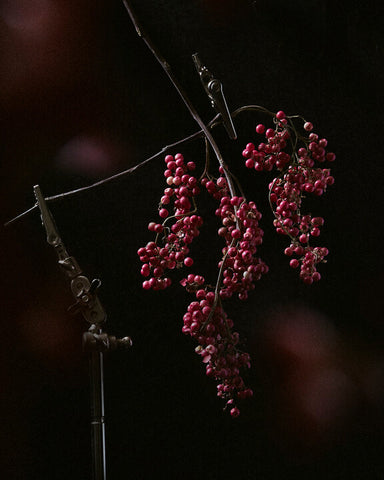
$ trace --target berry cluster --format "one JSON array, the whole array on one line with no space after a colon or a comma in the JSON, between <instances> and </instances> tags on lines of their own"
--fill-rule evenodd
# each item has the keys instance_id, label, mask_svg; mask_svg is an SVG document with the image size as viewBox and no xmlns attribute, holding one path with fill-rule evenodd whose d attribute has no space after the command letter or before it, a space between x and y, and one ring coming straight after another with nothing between
<instances>
[{"instance_id":1,"label":"berry cluster","mask_svg":"<svg viewBox=\"0 0 384 480\"><path fill-rule=\"evenodd\" d=\"M287 126L288 122L282 110L275 115L276 129L267 128L262 124L256 125L256 133L261 134L265 134L266 141L259 144L257 149L253 143L248 143L242 153L245 158L245 164L247 168L253 168L257 171L271 171L274 167L278 170L282 171L290 163L291 157L288 153L283 150L287 147L287 142L291 135Z\"/></svg>"},{"instance_id":2,"label":"berry cluster","mask_svg":"<svg viewBox=\"0 0 384 480\"><path fill-rule=\"evenodd\" d=\"M196 168L193 162L185 163L182 154L165 156L166 167L165 174L167 186L159 204L159 215L161 222L150 222L147 229L156 234L156 238L138 251L142 264L141 273L147 278L143 283L143 289L162 290L171 284L171 279L165 275L168 270L194 265L189 253L190 244L198 234L204 220L197 214L196 199L202 185L219 204L215 212L221 223L217 233L225 241L218 267L218 277L215 285L208 284L203 276L191 273L181 280L180 284L195 297L184 314L182 332L192 337L198 344L195 350L205 364L206 374L217 381L217 395L226 401L226 408L234 418L239 415L237 400L253 396L252 390L247 388L241 375L241 370L250 367L250 356L239 349L239 333L233 330L234 325L223 309L222 302L236 295L241 300L245 300L263 274L268 272L268 267L257 255L264 233L258 224L262 216L255 203L236 194L231 175L226 166L220 162L219 178L212 177L205 169L200 182L190 173ZM323 247L312 247L309 240L319 237L324 218L301 213L302 201L307 194L321 196L334 181L329 169L318 166L325 161L332 162L336 155L326 151L327 141L312 133L313 125L305 121L300 136L295 128L294 120L301 117L288 117L281 111L273 116L274 128L267 128L262 124L257 125L256 132L265 137L257 146L249 142L243 151L246 167L269 172L275 168L279 173L269 184L269 201L275 217L274 225L278 233L289 237L291 241L284 253L290 258L290 267L300 270L300 277L308 285L321 279L316 265L324 261L329 251Z\"/></svg>"},{"instance_id":3,"label":"berry cluster","mask_svg":"<svg viewBox=\"0 0 384 480\"><path fill-rule=\"evenodd\" d=\"M220 295L223 300L231 297L235 292L240 300L246 300L248 296L248 291L255 288L254 281L259 280L262 274L267 273L268 268L262 260L255 256L258 246L260 246L263 240L263 230L259 228L258 223L262 215L257 209L256 205L253 201L248 203L241 197L233 197L225 196L221 198L220 206L215 213L221 218L222 226L217 233L225 239L226 245L222 251L224 256L222 261L219 264L219 268L223 268L223 285L220 290Z\"/></svg>"},{"instance_id":4,"label":"berry cluster","mask_svg":"<svg viewBox=\"0 0 384 480\"><path fill-rule=\"evenodd\" d=\"M196 350L206 365L206 374L215 379L218 384L218 396L226 401L226 406L234 418L240 414L235 400L252 396L252 390L246 387L239 370L250 367L250 356L239 349L239 334L233 331L233 322L227 316L220 303L235 294L242 300L246 299L249 291L254 288L254 284L269 268L256 256L257 248L262 243L263 233L258 224L261 216L254 202L247 202L243 197L230 195L228 184L223 167L219 167L220 176L216 178L204 174L200 182L214 199L220 202L215 214L222 219L218 233L225 241L222 258L218 264L219 271L217 284L213 287L207 283L202 275L190 274L179 283L188 291L195 294L196 299L189 305L187 312L184 316L183 333L192 336L198 343ZM190 243L199 233L199 228L203 222L201 218L196 212L196 197L200 192L198 180L189 173L196 167L192 162L185 164L181 153L174 156L167 155L165 159L166 165L165 175L167 184L159 205L159 213L162 223L150 222L147 228L156 234L156 239L137 251L143 264L141 270L142 275L149 278L143 282L143 289L162 290L171 284L170 278L165 276L165 271L193 265L193 260L188 256ZM169 208L173 208L172 216Z\"/></svg>"},{"instance_id":5,"label":"berry cluster","mask_svg":"<svg viewBox=\"0 0 384 480\"><path fill-rule=\"evenodd\" d=\"M321 279L320 274L317 270L317 265L325 260L329 250L325 248L310 246L310 239L320 235L320 228L324 223L324 218L301 214L302 200L306 194L321 196L334 181L329 169L316 167L316 163L331 162L335 160L334 153L326 151L327 139L319 139L318 134L312 133L313 125L309 122L304 122L303 128L304 134L299 136L292 121L292 117L286 117L283 111L279 111L274 117L275 129L267 128L262 124L257 125L256 130L257 134L265 134L265 141L259 143L257 148L250 142L243 151L246 166L259 171L263 170L270 171L275 167L280 173L269 185L269 196L272 209L275 217L274 223L277 233L291 237L291 245L285 249L285 255L299 257L290 259L290 267L295 268L300 267L300 276L305 284L311 284Z\"/></svg>"},{"instance_id":6,"label":"berry cluster","mask_svg":"<svg viewBox=\"0 0 384 480\"><path fill-rule=\"evenodd\" d=\"M260 279L262 274L267 273L268 268L260 258L256 257L257 247L262 244L263 232L258 225L261 215L254 202L246 202L243 197L230 196L227 181L223 175L217 179L204 177L201 182L212 196L221 203L215 213L221 218L222 225L217 232L227 243L222 250L223 257L218 264L219 278L214 292L202 276L191 274L180 282L189 292L195 291L196 300L190 304L184 318L183 332L190 335L197 340L199 344L196 350L206 364L206 374L214 378L218 384L218 396L225 400L232 416L237 417L240 412L236 404L236 399L244 399L253 395L252 390L246 387L240 373L241 369L250 367L250 356L238 349L239 334L232 331L233 323L227 316L221 305L221 301L230 298L235 292L242 301L248 297L248 291L254 289L254 282ZM223 174L223 168L219 170Z\"/></svg>"},{"instance_id":7,"label":"berry cluster","mask_svg":"<svg viewBox=\"0 0 384 480\"><path fill-rule=\"evenodd\" d=\"M199 229L203 222L201 217L195 214L196 207L194 198L200 191L197 180L190 172L195 169L195 165L192 161L185 164L182 154L178 154L174 157L170 155L165 156L166 168L164 173L168 187L165 189L159 205L159 216L163 223L149 222L148 227L149 231L156 233L155 241L149 242L146 246L139 249L138 254L143 264L141 268L141 274L148 279L143 282L143 289L163 290L171 284L171 279L165 275L166 271L184 266L191 267L194 261L189 255L189 246L195 237L199 235ZM172 207L172 215L169 214Z\"/></svg>"},{"instance_id":8,"label":"berry cluster","mask_svg":"<svg viewBox=\"0 0 384 480\"><path fill-rule=\"evenodd\" d=\"M239 334L232 331L233 321L228 318L222 307L218 305L215 293L206 286L204 287L205 279L200 276L191 274L181 282L190 291L194 288L196 299L189 306L183 318L183 324L182 332L191 336L199 343L195 350L201 357L203 362L206 366L206 375L215 379L217 383L217 395L226 401L226 408L230 409L231 416L236 417L241 413L235 403L236 399L244 399L253 396L252 390L246 387L240 373L241 368L250 368L250 358L248 354L240 351L238 347L239 339Z\"/></svg>"}]
</instances>

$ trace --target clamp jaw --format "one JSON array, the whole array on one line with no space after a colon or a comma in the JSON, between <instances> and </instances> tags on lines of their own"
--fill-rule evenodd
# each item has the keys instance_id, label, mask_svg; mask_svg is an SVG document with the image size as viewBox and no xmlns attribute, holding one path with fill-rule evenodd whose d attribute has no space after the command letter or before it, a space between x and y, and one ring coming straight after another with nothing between
<instances>
[{"instance_id":1,"label":"clamp jaw","mask_svg":"<svg viewBox=\"0 0 384 480\"><path fill-rule=\"evenodd\" d=\"M53 246L58 256L58 262L63 271L71 280L71 290L77 302L68 309L73 312L81 312L86 321L91 324L100 325L106 321L106 313L98 298L96 292L101 284L100 280L96 279L91 282L86 276L82 275L82 271L78 263L74 257L69 255L62 241L52 215L42 194L40 187L37 184L34 188L34 192L41 215L42 223L45 228L47 235L47 242Z\"/></svg>"},{"instance_id":2,"label":"clamp jaw","mask_svg":"<svg viewBox=\"0 0 384 480\"><path fill-rule=\"evenodd\" d=\"M130 337L120 340L101 332L101 326L106 322L107 316L105 311L97 295L97 291L101 284L100 279L95 279L91 281L84 275L78 263L74 257L69 255L61 239L52 214L49 209L39 186L37 184L34 188L34 192L41 215L42 224L45 228L47 236L47 242L52 245L56 252L58 257L58 263L64 272L70 279L70 285L72 293L76 301L69 309L72 313L76 313L80 312L84 318L91 326L89 330L84 336L87 336L87 343L83 338L83 344L86 345L88 350L94 344L96 351L101 351L99 338L102 334L102 345L109 347L103 349L106 350L110 347L122 346L126 347L132 344ZM95 341L89 341L91 335L95 336Z\"/></svg>"},{"instance_id":3,"label":"clamp jaw","mask_svg":"<svg viewBox=\"0 0 384 480\"><path fill-rule=\"evenodd\" d=\"M201 61L197 52L192 57L193 60L203 86L211 102L212 107L221 115L224 126L230 138L234 140L237 138L237 134L226 101L223 91L222 83L217 79L213 75Z\"/></svg>"}]
</instances>

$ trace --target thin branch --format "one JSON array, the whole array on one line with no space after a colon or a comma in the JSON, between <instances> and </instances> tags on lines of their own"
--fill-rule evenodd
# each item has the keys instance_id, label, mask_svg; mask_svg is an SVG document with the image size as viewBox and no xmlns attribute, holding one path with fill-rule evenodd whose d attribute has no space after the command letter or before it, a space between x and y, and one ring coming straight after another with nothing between
<instances>
[{"instance_id":1,"label":"thin branch","mask_svg":"<svg viewBox=\"0 0 384 480\"><path fill-rule=\"evenodd\" d=\"M4 227L7 227L19 220L31 213L36 209L37 209L37 204L34 205L34 206L23 212L19 214L15 217L8 221L4 224Z\"/></svg>"},{"instance_id":2,"label":"thin branch","mask_svg":"<svg viewBox=\"0 0 384 480\"><path fill-rule=\"evenodd\" d=\"M167 61L163 57L151 40L144 32L138 21L128 0L123 0L123 3L139 36L144 42L164 70L172 84L188 109L191 115L200 127L210 144L215 154L220 165L223 169L228 185L229 190L232 197L235 196L235 188L227 168L217 144L208 128L204 123L190 100L179 83Z\"/></svg>"},{"instance_id":3,"label":"thin branch","mask_svg":"<svg viewBox=\"0 0 384 480\"><path fill-rule=\"evenodd\" d=\"M136 165L130 168L106 178L92 184L88 186L83 187L67 192L53 196L47 197L46 201L50 201L50 202L63 199L83 192L103 185L131 174L165 153L171 149L176 147L182 144L187 143L198 138L203 136L204 134L201 130L191 135L175 142L169 145L163 147L160 151Z\"/></svg>"},{"instance_id":4,"label":"thin branch","mask_svg":"<svg viewBox=\"0 0 384 480\"><path fill-rule=\"evenodd\" d=\"M90 185L45 198L47 203L68 198L84 192L104 185L110 182L120 179L133 173L171 149L183 144L204 136L204 132L200 130L182 139L163 147L160 151L136 165L130 168L111 176L94 183ZM9 226L15 222L26 216L37 208L37 205L34 206L13 218L4 224L5 227ZM219 113L208 123L210 125L216 122L219 117Z\"/></svg>"},{"instance_id":5,"label":"thin branch","mask_svg":"<svg viewBox=\"0 0 384 480\"><path fill-rule=\"evenodd\" d=\"M59 200L66 199L89 190L102 186L112 181L120 179L133 173L151 161L162 155L171 149L204 136L207 138L206 134L203 130L199 130L191 135L166 146L161 149L160 151L136 165L130 168L111 176L94 183L87 186L45 198L46 203L53 202ZM251 111L258 111L266 113L270 115L275 115L263 107L256 105L246 105L241 107L240 107L231 113L231 117L236 117L241 113ZM4 226L9 226L33 212L38 207L35 204L34 206L16 216L4 224ZM219 113L206 125L210 129L222 124Z\"/></svg>"}]
</instances>

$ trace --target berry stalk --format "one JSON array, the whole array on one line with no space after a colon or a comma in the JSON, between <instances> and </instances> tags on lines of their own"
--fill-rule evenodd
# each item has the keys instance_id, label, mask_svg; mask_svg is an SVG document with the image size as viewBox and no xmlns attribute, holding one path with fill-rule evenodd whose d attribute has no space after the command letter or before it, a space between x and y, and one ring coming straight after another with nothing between
<instances>
[{"instance_id":1,"label":"berry stalk","mask_svg":"<svg viewBox=\"0 0 384 480\"><path fill-rule=\"evenodd\" d=\"M219 148L209 129L202 120L197 111L174 74L169 63L164 58L152 41L144 31L140 25L128 0L123 0L123 3L139 36L144 42L163 69L177 92L187 108L192 117L200 127L212 148L219 163L222 168L227 181L229 190L232 197L235 197L235 188L230 175Z\"/></svg>"}]
</instances>

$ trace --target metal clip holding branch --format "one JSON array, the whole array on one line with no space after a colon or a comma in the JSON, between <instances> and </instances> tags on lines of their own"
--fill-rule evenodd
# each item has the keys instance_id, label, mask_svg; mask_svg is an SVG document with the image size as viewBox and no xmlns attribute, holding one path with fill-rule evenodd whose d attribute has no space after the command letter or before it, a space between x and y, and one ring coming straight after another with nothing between
<instances>
[{"instance_id":1,"label":"metal clip holding branch","mask_svg":"<svg viewBox=\"0 0 384 480\"><path fill-rule=\"evenodd\" d=\"M102 331L102 325L106 320L106 314L96 294L97 289L101 286L100 280L96 279L91 282L82 272L75 258L69 255L60 237L52 215L38 184L34 188L37 205L40 210L42 222L47 234L47 242L54 247L57 253L60 265L71 280L71 290L77 302L69 310L79 311L90 325L88 331L83 334L83 350L89 353L90 375L91 410L92 469L93 468L93 480L106 480L106 458L105 425L103 355L107 351L119 348L128 348L133 345L129 336L119 339Z\"/></svg>"},{"instance_id":2,"label":"metal clip holding branch","mask_svg":"<svg viewBox=\"0 0 384 480\"><path fill-rule=\"evenodd\" d=\"M65 272L70 278L78 277L82 272L76 260L68 254L58 232L55 222L42 193L40 188L37 184L34 188L34 193L37 201L37 205L40 210L42 223L45 228L47 236L47 242L53 246L58 256L58 262Z\"/></svg>"},{"instance_id":3,"label":"metal clip holding branch","mask_svg":"<svg viewBox=\"0 0 384 480\"><path fill-rule=\"evenodd\" d=\"M238 137L224 96L222 84L218 79L214 78L213 74L202 63L197 52L192 57L197 71L204 88L211 102L212 106L221 116L226 130L230 138L235 140Z\"/></svg>"},{"instance_id":4,"label":"metal clip holding branch","mask_svg":"<svg viewBox=\"0 0 384 480\"><path fill-rule=\"evenodd\" d=\"M47 242L53 246L58 256L58 262L68 277L71 278L71 290L77 302L68 309L81 312L87 322L93 325L100 325L106 321L106 314L96 294L96 290L101 284L100 280L96 279L91 282L86 276L82 275L82 271L74 257L69 255L61 239L52 215L42 194L40 187L37 184L34 188L34 192L41 215L42 223L45 228L47 235Z\"/></svg>"}]
</instances>

